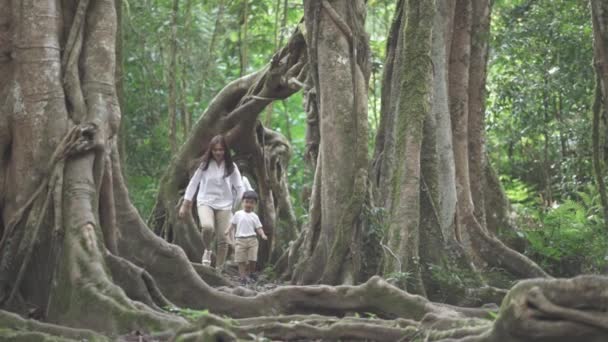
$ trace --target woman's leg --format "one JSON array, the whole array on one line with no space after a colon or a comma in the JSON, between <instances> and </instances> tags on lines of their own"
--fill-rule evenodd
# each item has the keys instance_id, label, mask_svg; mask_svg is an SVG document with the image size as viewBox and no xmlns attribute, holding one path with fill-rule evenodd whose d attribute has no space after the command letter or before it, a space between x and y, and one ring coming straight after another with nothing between
<instances>
[{"instance_id":1,"label":"woman's leg","mask_svg":"<svg viewBox=\"0 0 608 342\"><path fill-rule=\"evenodd\" d=\"M232 216L231 210L215 210L215 231L217 247L216 264L216 268L219 269L223 266L225 262L228 249L228 240L225 234L225 232L229 229Z\"/></svg>"},{"instance_id":2,"label":"woman's leg","mask_svg":"<svg viewBox=\"0 0 608 342\"><path fill-rule=\"evenodd\" d=\"M211 251L211 245L213 238L213 234L215 230L215 215L214 211L211 207L203 205L197 206L197 211L201 228L202 239L205 247L205 251Z\"/></svg>"}]
</instances>

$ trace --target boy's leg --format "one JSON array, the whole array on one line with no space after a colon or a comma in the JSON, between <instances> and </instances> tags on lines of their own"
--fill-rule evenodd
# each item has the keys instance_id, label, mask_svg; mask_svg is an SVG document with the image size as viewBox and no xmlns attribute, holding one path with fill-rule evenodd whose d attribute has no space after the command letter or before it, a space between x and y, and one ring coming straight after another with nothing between
<instances>
[{"instance_id":1,"label":"boy's leg","mask_svg":"<svg viewBox=\"0 0 608 342\"><path fill-rule=\"evenodd\" d=\"M235 260L238 265L239 274L241 281L246 280L248 266L247 259L247 247L246 242L242 239L236 239L235 248Z\"/></svg>"},{"instance_id":2,"label":"boy's leg","mask_svg":"<svg viewBox=\"0 0 608 342\"><path fill-rule=\"evenodd\" d=\"M232 216L232 212L229 210L215 210L215 233L217 245L216 268L218 269L222 268L225 262L226 256L228 252L228 240L226 236L225 237L225 232L229 229Z\"/></svg>"},{"instance_id":3,"label":"boy's leg","mask_svg":"<svg viewBox=\"0 0 608 342\"><path fill-rule=\"evenodd\" d=\"M257 277L255 274L256 270L256 261L252 261L250 260L248 264L248 273L255 281Z\"/></svg>"},{"instance_id":4,"label":"boy's leg","mask_svg":"<svg viewBox=\"0 0 608 342\"><path fill-rule=\"evenodd\" d=\"M238 262L238 266L239 274L240 279L242 280L246 279L247 275L247 262Z\"/></svg>"},{"instance_id":5,"label":"boy's leg","mask_svg":"<svg viewBox=\"0 0 608 342\"><path fill-rule=\"evenodd\" d=\"M210 262L210 256L213 233L215 229L215 216L214 211L211 207L202 205L197 206L197 211L201 228L201 234L206 253L204 256L207 255L209 259L208 261Z\"/></svg>"},{"instance_id":6,"label":"boy's leg","mask_svg":"<svg viewBox=\"0 0 608 342\"><path fill-rule=\"evenodd\" d=\"M256 270L256 266L258 250L259 243L258 242L257 237L253 237L248 240L250 240L248 245L249 245L248 253L247 257L249 262L248 269L250 275L253 275L254 280L256 278L255 274Z\"/></svg>"}]
</instances>

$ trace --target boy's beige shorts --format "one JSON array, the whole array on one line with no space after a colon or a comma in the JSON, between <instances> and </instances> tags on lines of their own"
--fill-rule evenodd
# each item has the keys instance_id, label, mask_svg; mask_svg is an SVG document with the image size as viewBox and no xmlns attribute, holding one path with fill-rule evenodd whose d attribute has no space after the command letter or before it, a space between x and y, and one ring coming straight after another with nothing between
<instances>
[{"instance_id":1,"label":"boy's beige shorts","mask_svg":"<svg viewBox=\"0 0 608 342\"><path fill-rule=\"evenodd\" d=\"M253 261L257 261L258 247L258 243L257 236L252 236L250 237L237 237L235 244L235 262L239 263L242 262Z\"/></svg>"}]
</instances>

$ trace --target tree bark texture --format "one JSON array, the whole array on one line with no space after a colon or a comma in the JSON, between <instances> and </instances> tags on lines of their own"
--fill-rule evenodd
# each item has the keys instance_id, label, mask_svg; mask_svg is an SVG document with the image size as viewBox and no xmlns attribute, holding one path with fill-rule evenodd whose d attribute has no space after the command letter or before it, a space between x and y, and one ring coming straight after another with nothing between
<instances>
[{"instance_id":1,"label":"tree bark texture","mask_svg":"<svg viewBox=\"0 0 608 342\"><path fill-rule=\"evenodd\" d=\"M488 232L487 227L478 220L477 215L483 219L485 215L475 214L475 205L472 193L474 187L479 192L482 185L471 186L475 182L483 182L483 136L480 127L482 121L483 101L478 100L483 96L477 95L471 98L470 92L483 92L485 73L486 53L487 47L477 40L487 36L488 25L485 19L481 19L476 14L489 16L488 6L484 2L465 0L457 0L449 66L449 86L450 108L453 136L453 145L455 166L457 198L456 239L462 243L468 255L475 264L482 267L487 264L504 268L520 277L531 277L546 276L545 272L532 261L509 248ZM472 182L470 159L476 163L473 167L475 178ZM479 202L478 212L483 211L483 202ZM472 80L477 89L470 89ZM470 118L472 108L476 117ZM472 51L474 59L475 65L471 64Z\"/></svg>"},{"instance_id":2,"label":"tree bark texture","mask_svg":"<svg viewBox=\"0 0 608 342\"><path fill-rule=\"evenodd\" d=\"M491 212L493 225L508 222L508 202L503 198L492 197L489 206L485 205L486 167L483 133L484 99L489 27L489 3L482 1L459 1L443 0L434 2L432 15L417 8L410 10L407 1L399 1L387 47L387 56L382 98L382 114L371 171L375 204L384 208L388 243L383 244L385 275L401 273L402 286L413 292L444 299L459 301L453 293L482 286L483 281L475 269L489 264L510 270L518 277L545 276L544 272L533 262L503 244L486 229L486 207ZM468 284L450 285L439 274L446 273L468 274ZM425 71L429 75L426 79L423 72L412 78L411 74L425 67L421 55L433 62ZM428 32L429 36L407 37L408 24L410 32ZM422 99L428 99L428 108L418 105ZM431 30L427 22L434 22ZM493 204L502 206L494 209Z\"/></svg>"},{"instance_id":3,"label":"tree bark texture","mask_svg":"<svg viewBox=\"0 0 608 342\"><path fill-rule=\"evenodd\" d=\"M606 104L606 100L608 97L608 6L604 3L600 1L591 0L593 30L594 42L594 61L596 73L596 86L595 97L593 107L593 132L592 137L594 174L603 209L604 218L608 225L608 197L605 183L604 158L601 157L600 146L600 133L602 122L603 121L604 134L606 134L606 121L599 118L608 111Z\"/></svg>"},{"instance_id":4,"label":"tree bark texture","mask_svg":"<svg viewBox=\"0 0 608 342\"><path fill-rule=\"evenodd\" d=\"M469 161L469 174L472 198L474 206L474 215L482 226L487 227L486 220L484 193L484 164L488 162L485 158L485 115L486 85L490 29L491 6L489 0L477 0L472 2L471 51L468 89L469 93L469 114L468 127Z\"/></svg>"},{"instance_id":5,"label":"tree bark texture","mask_svg":"<svg viewBox=\"0 0 608 342\"><path fill-rule=\"evenodd\" d=\"M368 37L364 30L365 14L365 1L343 1L312 0L305 2L305 16L310 70L316 90L316 99L318 110L320 139L308 226L306 230L299 263L296 267L293 279L298 283L310 284L319 282L328 284L353 283L359 268L358 242L360 238L361 214L367 191L367 103L368 81L370 73Z\"/></svg>"},{"instance_id":6,"label":"tree bark texture","mask_svg":"<svg viewBox=\"0 0 608 342\"><path fill-rule=\"evenodd\" d=\"M404 13L399 34L404 48L396 53L402 54L402 63L397 70L401 77L395 110L395 166L391 183L392 192L387 194L391 201L388 226L388 247L397 254L399 258L385 258L385 273L396 272L407 272L409 276L407 289L414 293L426 294L421 277L421 266L419 254L420 224L421 153L423 137L423 125L425 118L431 114L432 64L431 57L432 25L426 25L434 19L435 6L433 1L407 1L403 7Z\"/></svg>"},{"instance_id":7,"label":"tree bark texture","mask_svg":"<svg viewBox=\"0 0 608 342\"><path fill-rule=\"evenodd\" d=\"M169 51L168 80L168 101L167 105L168 109L169 135L169 140L172 154L177 151L177 123L178 91L178 49L178 26L179 10L180 0L173 0L171 18L171 23L170 27L171 33L169 43Z\"/></svg>"}]
</instances>

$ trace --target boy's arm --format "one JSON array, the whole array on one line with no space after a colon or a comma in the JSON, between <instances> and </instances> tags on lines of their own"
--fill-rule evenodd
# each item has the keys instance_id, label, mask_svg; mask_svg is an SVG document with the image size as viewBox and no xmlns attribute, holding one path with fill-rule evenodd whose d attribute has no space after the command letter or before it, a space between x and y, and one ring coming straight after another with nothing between
<instances>
[{"instance_id":1,"label":"boy's arm","mask_svg":"<svg viewBox=\"0 0 608 342\"><path fill-rule=\"evenodd\" d=\"M256 227L256 232L263 238L261 239L267 240L267 236L265 234L263 230L263 227L258 227L257 229Z\"/></svg>"},{"instance_id":2,"label":"boy's arm","mask_svg":"<svg viewBox=\"0 0 608 342\"><path fill-rule=\"evenodd\" d=\"M257 234L258 234L263 238L261 239L267 240L267 236L265 234L263 230L263 226L257 215L254 216L255 220L255 225Z\"/></svg>"}]
</instances>

